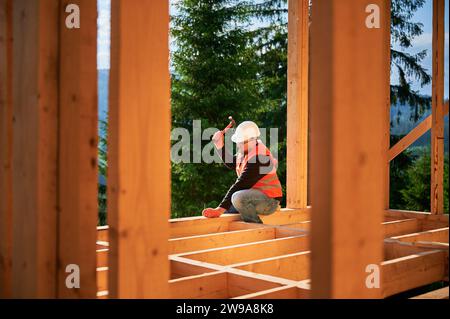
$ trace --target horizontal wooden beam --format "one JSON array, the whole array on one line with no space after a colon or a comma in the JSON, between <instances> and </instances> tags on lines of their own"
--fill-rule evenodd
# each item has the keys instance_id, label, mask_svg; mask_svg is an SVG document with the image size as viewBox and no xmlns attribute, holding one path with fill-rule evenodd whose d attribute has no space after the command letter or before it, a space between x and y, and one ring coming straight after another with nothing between
<instances>
[{"instance_id":1,"label":"horizontal wooden beam","mask_svg":"<svg viewBox=\"0 0 450 319\"><path fill-rule=\"evenodd\" d=\"M447 227L443 228L431 230L409 234L399 236L395 236L391 238L393 239L405 242L411 242L426 241L437 242L448 243L449 239L449 229L450 228Z\"/></svg>"},{"instance_id":2,"label":"horizontal wooden beam","mask_svg":"<svg viewBox=\"0 0 450 319\"><path fill-rule=\"evenodd\" d=\"M238 296L246 295L260 291L264 291L273 288L280 287L280 284L260 279L253 276L246 276L235 274L228 272L228 292L230 297L234 298Z\"/></svg>"},{"instance_id":3,"label":"horizontal wooden beam","mask_svg":"<svg viewBox=\"0 0 450 319\"><path fill-rule=\"evenodd\" d=\"M255 260L298 252L309 249L309 237L305 235L302 236L290 237L263 241L254 243L243 244L221 248L210 249L204 251L179 255L182 257L195 260L202 261L219 265L228 265Z\"/></svg>"},{"instance_id":4,"label":"horizontal wooden beam","mask_svg":"<svg viewBox=\"0 0 450 319\"><path fill-rule=\"evenodd\" d=\"M268 258L234 265L231 267L244 270L251 272L273 276L283 278L290 280L298 281L310 278L310 254L309 250L304 252L296 253L287 255Z\"/></svg>"},{"instance_id":5,"label":"horizontal wooden beam","mask_svg":"<svg viewBox=\"0 0 450 319\"><path fill-rule=\"evenodd\" d=\"M390 210L385 210L385 217L394 217L402 219L414 218L418 219L421 225L423 231L427 230L440 228L449 226L449 215L447 214L439 215L435 215L428 212L421 212L401 210L394 210L388 209Z\"/></svg>"},{"instance_id":6,"label":"horizontal wooden beam","mask_svg":"<svg viewBox=\"0 0 450 319\"><path fill-rule=\"evenodd\" d=\"M299 291L300 289L295 286L281 286L283 287L278 287L267 290L240 296L233 299L299 299Z\"/></svg>"},{"instance_id":7,"label":"horizontal wooden beam","mask_svg":"<svg viewBox=\"0 0 450 319\"><path fill-rule=\"evenodd\" d=\"M234 245L254 242L267 240L275 238L275 229L270 227L263 227L252 229L226 232L195 236L171 239L169 241L169 254L177 254L182 253L202 250Z\"/></svg>"},{"instance_id":8,"label":"horizontal wooden beam","mask_svg":"<svg viewBox=\"0 0 450 319\"><path fill-rule=\"evenodd\" d=\"M426 251L435 250L435 249L427 247L420 246L413 243L407 242L403 242L389 238L384 240L384 259L385 261L399 258L404 257Z\"/></svg>"},{"instance_id":9,"label":"horizontal wooden beam","mask_svg":"<svg viewBox=\"0 0 450 319\"><path fill-rule=\"evenodd\" d=\"M217 218L191 217L186 218L170 219L170 230L171 238L176 238L207 234L230 231L230 223L240 221L240 214L225 214ZM294 223L311 219L310 218L310 208L302 209L288 209L284 208L268 216L260 216L265 225L280 225ZM262 225L252 224L252 226L259 228Z\"/></svg>"},{"instance_id":10,"label":"horizontal wooden beam","mask_svg":"<svg viewBox=\"0 0 450 319\"><path fill-rule=\"evenodd\" d=\"M220 272L215 272L177 279L169 281L170 291L171 298L178 299L193 299L197 298L208 299L216 299L232 298L274 288L280 286L280 284L252 277L235 274L224 271L218 271Z\"/></svg>"},{"instance_id":11,"label":"horizontal wooden beam","mask_svg":"<svg viewBox=\"0 0 450 319\"><path fill-rule=\"evenodd\" d=\"M383 262L382 265L382 285L383 297L387 297L399 293L415 288L443 280L448 274L446 259L448 259L448 253L443 251L428 251Z\"/></svg>"},{"instance_id":12,"label":"horizontal wooden beam","mask_svg":"<svg viewBox=\"0 0 450 319\"><path fill-rule=\"evenodd\" d=\"M384 235L385 238L394 236L407 234L410 233L414 233L420 231L421 229L418 219L412 218L410 219L406 219L394 221L386 222L382 223Z\"/></svg>"},{"instance_id":13,"label":"horizontal wooden beam","mask_svg":"<svg viewBox=\"0 0 450 319\"><path fill-rule=\"evenodd\" d=\"M218 218L205 218L201 216L172 219L169 220L170 230L170 238L177 238L186 237L239 230L254 228L259 228L272 225L282 225L302 222L310 219L310 208L302 209L285 209L280 210L269 216L260 216L264 223L264 224L245 223L240 220L240 215L236 214L225 214ZM108 233L109 231L109 226L99 226L97 229L97 241L109 241Z\"/></svg>"},{"instance_id":14,"label":"horizontal wooden beam","mask_svg":"<svg viewBox=\"0 0 450 319\"><path fill-rule=\"evenodd\" d=\"M109 234L109 226L98 226L97 229L97 241L109 242L108 232Z\"/></svg>"},{"instance_id":15,"label":"horizontal wooden beam","mask_svg":"<svg viewBox=\"0 0 450 319\"><path fill-rule=\"evenodd\" d=\"M208 273L169 281L169 294L171 299L193 299L200 298L205 299L220 298L222 299L229 298L227 281L228 277L226 272L216 272L212 273Z\"/></svg>"},{"instance_id":16,"label":"horizontal wooden beam","mask_svg":"<svg viewBox=\"0 0 450 319\"><path fill-rule=\"evenodd\" d=\"M108 290L108 278L109 268L107 267L98 267L96 271L97 277L97 291L104 291Z\"/></svg>"},{"instance_id":17,"label":"horizontal wooden beam","mask_svg":"<svg viewBox=\"0 0 450 319\"><path fill-rule=\"evenodd\" d=\"M410 298L411 299L449 299L449 288L448 286L446 287L429 292Z\"/></svg>"},{"instance_id":18,"label":"horizontal wooden beam","mask_svg":"<svg viewBox=\"0 0 450 319\"><path fill-rule=\"evenodd\" d=\"M96 250L97 264L97 268L102 267L108 267L108 261L109 249L105 248L101 248L103 249L98 249Z\"/></svg>"},{"instance_id":19,"label":"horizontal wooden beam","mask_svg":"<svg viewBox=\"0 0 450 319\"><path fill-rule=\"evenodd\" d=\"M184 259L178 259L180 260L172 259L170 261L170 268L171 274L170 279L176 279L206 273L218 271L217 269L205 267L194 263L188 262Z\"/></svg>"}]
</instances>

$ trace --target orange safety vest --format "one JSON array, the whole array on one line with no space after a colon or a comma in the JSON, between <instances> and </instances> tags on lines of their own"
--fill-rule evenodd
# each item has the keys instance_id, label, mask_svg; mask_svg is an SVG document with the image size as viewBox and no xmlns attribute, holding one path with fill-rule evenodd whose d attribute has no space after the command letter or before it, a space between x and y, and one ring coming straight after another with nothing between
<instances>
[{"instance_id":1,"label":"orange safety vest","mask_svg":"<svg viewBox=\"0 0 450 319\"><path fill-rule=\"evenodd\" d=\"M273 198L282 197L282 188L276 172L277 161L272 155L270 151L259 139L256 145L250 152L245 155L240 154L237 156L236 167L236 172L239 178L240 174L241 175L250 159L258 155L263 155L268 156L272 162L272 170L265 175L256 183L252 187L252 189L256 189L264 193L269 197Z\"/></svg>"}]
</instances>

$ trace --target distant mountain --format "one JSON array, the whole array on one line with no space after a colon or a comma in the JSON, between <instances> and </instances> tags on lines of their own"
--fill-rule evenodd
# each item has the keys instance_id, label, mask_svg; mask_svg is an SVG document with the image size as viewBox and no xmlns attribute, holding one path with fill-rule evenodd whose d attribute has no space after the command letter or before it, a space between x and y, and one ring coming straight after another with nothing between
<instances>
[{"instance_id":1,"label":"distant mountain","mask_svg":"<svg viewBox=\"0 0 450 319\"><path fill-rule=\"evenodd\" d=\"M98 70L98 114L99 120L106 120L107 116L108 108L108 104L109 82L109 69L102 69Z\"/></svg>"},{"instance_id":2,"label":"distant mountain","mask_svg":"<svg viewBox=\"0 0 450 319\"><path fill-rule=\"evenodd\" d=\"M391 120L391 135L397 136L401 135L405 135L411 131L415 127L429 115L431 114L431 109L426 111L417 121L412 120L412 113L410 105L399 104L397 105L392 105L390 114ZM449 119L448 114L444 119L444 144L445 152L449 152ZM430 130L419 138L412 146L429 146L431 142L431 130Z\"/></svg>"}]
</instances>

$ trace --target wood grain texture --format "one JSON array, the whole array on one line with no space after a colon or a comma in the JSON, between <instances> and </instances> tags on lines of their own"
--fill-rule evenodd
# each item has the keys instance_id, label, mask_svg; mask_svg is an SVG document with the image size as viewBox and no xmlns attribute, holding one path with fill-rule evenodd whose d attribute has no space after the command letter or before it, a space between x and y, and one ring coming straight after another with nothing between
<instances>
[{"instance_id":1,"label":"wood grain texture","mask_svg":"<svg viewBox=\"0 0 450 319\"><path fill-rule=\"evenodd\" d=\"M289 0L288 31L288 65L287 132L287 177L286 184L287 208L306 208L308 199L308 155L309 151L308 147L309 137L309 77L309 0Z\"/></svg>"},{"instance_id":2,"label":"wood grain texture","mask_svg":"<svg viewBox=\"0 0 450 319\"><path fill-rule=\"evenodd\" d=\"M13 35L14 39L13 50L14 55L13 68L13 143L13 240L14 244L13 255L13 297L28 298L51 298L56 296L57 216L57 163L58 127L57 123L58 109L58 20L59 0L48 0L36 1L18 0L14 2L13 25Z\"/></svg>"},{"instance_id":3,"label":"wood grain texture","mask_svg":"<svg viewBox=\"0 0 450 319\"><path fill-rule=\"evenodd\" d=\"M365 284L367 264L379 265L382 260L382 214L385 203L387 149L384 136L386 127L386 104L389 99L389 85L390 81L388 60L390 41L390 2L382 0L376 1L316 1L312 7L311 52L311 119L312 152L311 159L312 252L311 275L313 298L381 298L379 289L368 289ZM376 4L380 9L380 29L370 29L366 27L366 19L369 14L365 12L367 4Z\"/></svg>"},{"instance_id":4,"label":"wood grain texture","mask_svg":"<svg viewBox=\"0 0 450 319\"><path fill-rule=\"evenodd\" d=\"M61 0L60 5L60 19L59 102L60 106L59 111L59 197L58 276L58 298L94 298L96 294L96 229L98 216L97 191L98 176L97 171L97 124L97 47L97 10L96 1L88 0ZM68 274L64 270L68 264L77 264L80 268L80 289L67 289L65 281ZM68 29L65 25L65 19L68 14L65 10L68 4L77 4L80 9L80 29Z\"/></svg>"},{"instance_id":5,"label":"wood grain texture","mask_svg":"<svg viewBox=\"0 0 450 319\"><path fill-rule=\"evenodd\" d=\"M170 90L169 67L169 12L168 1L142 0L138 1L120 0L113 0L111 4L111 20L112 24L109 132L108 220L109 224L110 248L109 290L111 298L164 298L169 296L168 280L169 276L168 244L169 234L170 192Z\"/></svg>"},{"instance_id":6,"label":"wood grain texture","mask_svg":"<svg viewBox=\"0 0 450 319\"><path fill-rule=\"evenodd\" d=\"M444 96L444 43L445 31L444 27L445 11L445 0L433 0L433 29L432 52L432 97L431 150L431 192L430 196L431 202L431 212L434 214L443 214L444 210L444 195L443 191L444 175L444 116L443 112Z\"/></svg>"},{"instance_id":7,"label":"wood grain texture","mask_svg":"<svg viewBox=\"0 0 450 319\"><path fill-rule=\"evenodd\" d=\"M12 0L0 0L0 298L10 298L12 291L11 281L12 261L12 140L13 136L12 109L12 40Z\"/></svg>"}]
</instances>

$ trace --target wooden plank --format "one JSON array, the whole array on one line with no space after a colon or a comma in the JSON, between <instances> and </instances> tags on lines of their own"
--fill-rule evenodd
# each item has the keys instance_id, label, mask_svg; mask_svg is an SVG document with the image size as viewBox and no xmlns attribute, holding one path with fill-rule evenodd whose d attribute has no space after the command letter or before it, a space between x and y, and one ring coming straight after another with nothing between
<instances>
[{"instance_id":1,"label":"wooden plank","mask_svg":"<svg viewBox=\"0 0 450 319\"><path fill-rule=\"evenodd\" d=\"M448 286L446 287L429 292L410 298L411 299L449 299L449 288Z\"/></svg>"},{"instance_id":2,"label":"wooden plank","mask_svg":"<svg viewBox=\"0 0 450 319\"><path fill-rule=\"evenodd\" d=\"M311 227L311 223L310 221L307 221L303 222L297 223L285 225L282 227L295 228L293 229L298 229L306 231L310 231Z\"/></svg>"},{"instance_id":3,"label":"wooden plank","mask_svg":"<svg viewBox=\"0 0 450 319\"><path fill-rule=\"evenodd\" d=\"M388 154L388 161L391 161L411 145L419 138L429 130L431 129L432 125L432 115L430 115L423 120L413 129L405 136L399 141L391 148L389 149ZM443 116L447 115L449 111L448 102L446 102L443 109Z\"/></svg>"},{"instance_id":4,"label":"wooden plank","mask_svg":"<svg viewBox=\"0 0 450 319\"><path fill-rule=\"evenodd\" d=\"M422 121L413 129L405 136L399 141L391 148L389 149L388 154L388 161L390 162L405 150L424 134L431 128L432 120L431 114Z\"/></svg>"},{"instance_id":5,"label":"wooden plank","mask_svg":"<svg viewBox=\"0 0 450 319\"><path fill-rule=\"evenodd\" d=\"M108 289L108 275L109 271L108 267L100 267L96 269L97 292L98 291L107 291Z\"/></svg>"},{"instance_id":6,"label":"wooden plank","mask_svg":"<svg viewBox=\"0 0 450 319\"><path fill-rule=\"evenodd\" d=\"M280 238L296 236L302 235L306 235L310 232L299 229L291 228L283 226L277 226L275 229L275 236L276 238Z\"/></svg>"},{"instance_id":7,"label":"wooden plank","mask_svg":"<svg viewBox=\"0 0 450 319\"><path fill-rule=\"evenodd\" d=\"M392 217L402 219L415 218L420 220L421 221L434 221L446 224L447 227L449 223L449 216L448 214L440 215L435 215L428 212L406 211L408 210L396 210L388 209L390 210L385 210L385 216L390 217Z\"/></svg>"},{"instance_id":8,"label":"wooden plank","mask_svg":"<svg viewBox=\"0 0 450 319\"><path fill-rule=\"evenodd\" d=\"M113 298L167 298L169 294L168 282L169 278L168 244L169 234L170 192L170 87L169 64L169 12L168 1L143 0L139 1L113 0L111 4L111 65L109 131L108 221L110 228L110 259L109 296Z\"/></svg>"},{"instance_id":9,"label":"wooden plank","mask_svg":"<svg viewBox=\"0 0 450 319\"><path fill-rule=\"evenodd\" d=\"M12 115L13 111L12 104L12 68L13 60L12 49L13 45L12 38L12 12L13 0L0 0L0 177L0 278L0 298L12 298L12 292L11 274L12 270L12 154L13 128Z\"/></svg>"},{"instance_id":10,"label":"wooden plank","mask_svg":"<svg viewBox=\"0 0 450 319\"><path fill-rule=\"evenodd\" d=\"M109 249L105 248L101 248L103 249L97 249L96 252L96 268L101 267L108 267L108 259Z\"/></svg>"},{"instance_id":11,"label":"wooden plank","mask_svg":"<svg viewBox=\"0 0 450 319\"><path fill-rule=\"evenodd\" d=\"M108 234L109 228L109 226L98 226L97 229L97 241L101 241L108 242L109 240Z\"/></svg>"},{"instance_id":12,"label":"wooden plank","mask_svg":"<svg viewBox=\"0 0 450 319\"><path fill-rule=\"evenodd\" d=\"M384 240L384 260L390 260L416 254L421 252L428 251L432 250L432 249L415 245L415 243L401 242L397 240L389 239Z\"/></svg>"},{"instance_id":13,"label":"wooden plank","mask_svg":"<svg viewBox=\"0 0 450 319\"><path fill-rule=\"evenodd\" d=\"M306 208L304 209L282 209L270 215L265 216L261 215L259 216L265 225L282 225L296 223L311 220L311 208Z\"/></svg>"},{"instance_id":14,"label":"wooden plank","mask_svg":"<svg viewBox=\"0 0 450 319\"><path fill-rule=\"evenodd\" d=\"M229 265L254 260L277 256L298 252L309 249L309 236L298 236L296 237L292 237L269 240L254 243L244 244L215 249L211 249L199 252L185 254L179 255L182 257L199 261L220 265Z\"/></svg>"},{"instance_id":15,"label":"wooden plank","mask_svg":"<svg viewBox=\"0 0 450 319\"><path fill-rule=\"evenodd\" d=\"M252 229L262 228L266 227L273 228L272 226L264 225L265 224L250 223L242 221L233 221L229 223L229 231L243 230Z\"/></svg>"},{"instance_id":16,"label":"wooden plank","mask_svg":"<svg viewBox=\"0 0 450 319\"><path fill-rule=\"evenodd\" d=\"M222 299L229 298L228 289L228 282L227 284L228 274L225 272L216 272L172 280L169 282L170 294L170 298L175 299L195 299L199 298L204 299Z\"/></svg>"},{"instance_id":17,"label":"wooden plank","mask_svg":"<svg viewBox=\"0 0 450 319\"><path fill-rule=\"evenodd\" d=\"M207 234L214 233L224 232L229 230L229 222L234 221L240 220L240 215L222 215L221 217L217 218L191 217L189 218L171 219L170 222L170 238L176 238Z\"/></svg>"},{"instance_id":18,"label":"wooden plank","mask_svg":"<svg viewBox=\"0 0 450 319\"><path fill-rule=\"evenodd\" d=\"M414 246L423 248L440 249L448 251L449 249L449 244L447 243L437 242L419 241L417 242L413 242Z\"/></svg>"},{"instance_id":19,"label":"wooden plank","mask_svg":"<svg viewBox=\"0 0 450 319\"><path fill-rule=\"evenodd\" d=\"M391 50L391 45L390 40L391 32L390 28L391 18L391 0L386 0L385 6L380 10L380 14L385 16L382 26L384 32L383 37L385 42L389 42L388 44L384 44L381 54L382 55L383 73L384 88L383 101L380 107L382 107L381 121L382 126L381 131L381 145L383 154L387 154L385 158L383 155L383 182L383 209L390 209L390 162L386 160L391 142L391 100L390 96L391 92L390 80ZM365 12L367 13L367 6Z\"/></svg>"},{"instance_id":20,"label":"wooden plank","mask_svg":"<svg viewBox=\"0 0 450 319\"><path fill-rule=\"evenodd\" d=\"M386 261L381 264L382 268L382 293L383 297L386 297L415 288L443 280L448 274L448 270L446 266L445 260L448 259L448 253L443 251L428 251L392 260Z\"/></svg>"},{"instance_id":21,"label":"wooden plank","mask_svg":"<svg viewBox=\"0 0 450 319\"><path fill-rule=\"evenodd\" d=\"M309 114L308 115L309 92L309 0L289 0L288 7L288 60L287 115L287 174L286 185L287 207L292 208L305 208L308 203L308 170Z\"/></svg>"},{"instance_id":22,"label":"wooden plank","mask_svg":"<svg viewBox=\"0 0 450 319\"><path fill-rule=\"evenodd\" d=\"M244 270L251 272L273 276L291 280L298 281L310 278L310 251L269 258L243 263L232 265L233 268Z\"/></svg>"},{"instance_id":23,"label":"wooden plank","mask_svg":"<svg viewBox=\"0 0 450 319\"><path fill-rule=\"evenodd\" d=\"M280 286L280 284L268 281L262 280L257 278L229 273L228 274L227 282L228 286L228 294L230 298L232 298L257 292L275 288Z\"/></svg>"},{"instance_id":24,"label":"wooden plank","mask_svg":"<svg viewBox=\"0 0 450 319\"><path fill-rule=\"evenodd\" d=\"M444 176L444 116L443 112L444 94L444 47L445 29L444 25L445 15L445 0L433 0L433 27L432 50L432 67L433 71L432 78L432 107L431 146L431 213L436 214L443 214L444 210L444 194L443 190Z\"/></svg>"},{"instance_id":25,"label":"wooden plank","mask_svg":"<svg viewBox=\"0 0 450 319\"><path fill-rule=\"evenodd\" d=\"M240 222L240 214L225 214L218 218L190 217L186 218L170 219L170 238L176 238L207 234L223 232L241 229L258 228L262 227L265 225ZM310 208L304 209L282 209L268 216L260 216L266 226L281 225L304 221L310 219Z\"/></svg>"},{"instance_id":26,"label":"wooden plank","mask_svg":"<svg viewBox=\"0 0 450 319\"><path fill-rule=\"evenodd\" d=\"M173 239L169 239L169 254L176 254L195 251L215 248L234 245L266 240L275 238L275 228L263 227L265 228L260 228L212 234L210 235L203 235L188 237Z\"/></svg>"},{"instance_id":27,"label":"wooden plank","mask_svg":"<svg viewBox=\"0 0 450 319\"><path fill-rule=\"evenodd\" d=\"M240 296L233 299L307 299L298 297L301 293L299 288L294 286L283 286L281 287L274 288L254 293Z\"/></svg>"},{"instance_id":28,"label":"wooden plank","mask_svg":"<svg viewBox=\"0 0 450 319\"><path fill-rule=\"evenodd\" d=\"M96 230L98 215L97 137L98 133L97 102L97 6L94 0L62 0L60 6L60 34L59 101L60 105L59 116L60 125L59 146L59 198L58 277L58 298L94 298L97 292L96 281ZM80 280L81 284L79 289L67 289L65 282L67 275L65 268L70 264L78 264L80 271ZM68 29L65 24L67 14L65 10L70 3L80 6L80 29Z\"/></svg>"},{"instance_id":29,"label":"wooden plank","mask_svg":"<svg viewBox=\"0 0 450 319\"><path fill-rule=\"evenodd\" d=\"M418 220L413 218L414 219L407 219L382 223L384 235L385 238L395 236L402 235L410 233L415 233L421 230L420 225Z\"/></svg>"},{"instance_id":30,"label":"wooden plank","mask_svg":"<svg viewBox=\"0 0 450 319\"><path fill-rule=\"evenodd\" d=\"M399 236L392 237L392 240L393 239L405 242L427 241L438 242L448 243L449 232L449 228L447 227L445 228L444 228L432 230Z\"/></svg>"},{"instance_id":31,"label":"wooden plank","mask_svg":"<svg viewBox=\"0 0 450 319\"><path fill-rule=\"evenodd\" d=\"M14 51L13 72L13 168L13 242L14 242L12 271L13 285L13 297L28 298L56 298L57 278L56 274L57 246L57 164L58 126L57 122L58 106L58 56L59 0L48 0L36 1L18 0L14 2L13 23Z\"/></svg>"},{"instance_id":32,"label":"wooden plank","mask_svg":"<svg viewBox=\"0 0 450 319\"><path fill-rule=\"evenodd\" d=\"M217 271L214 269L208 268L193 264L188 262L182 261L183 259L181 260L170 260L170 268L171 270L170 279L175 279L185 277L207 273Z\"/></svg>"},{"instance_id":33,"label":"wooden plank","mask_svg":"<svg viewBox=\"0 0 450 319\"><path fill-rule=\"evenodd\" d=\"M385 207L386 168L387 156L385 147L386 107L389 100L390 69L389 65L390 33L390 2L382 0L372 1L380 10L380 28L375 29L367 28L365 24L369 14L365 11L367 3L363 1L351 1L332 0L328 1L316 1L312 7L311 46L311 157L312 257L312 298L379 298L381 293L376 289L368 289L365 284L367 264L379 264L382 260L382 212Z\"/></svg>"}]
</instances>

